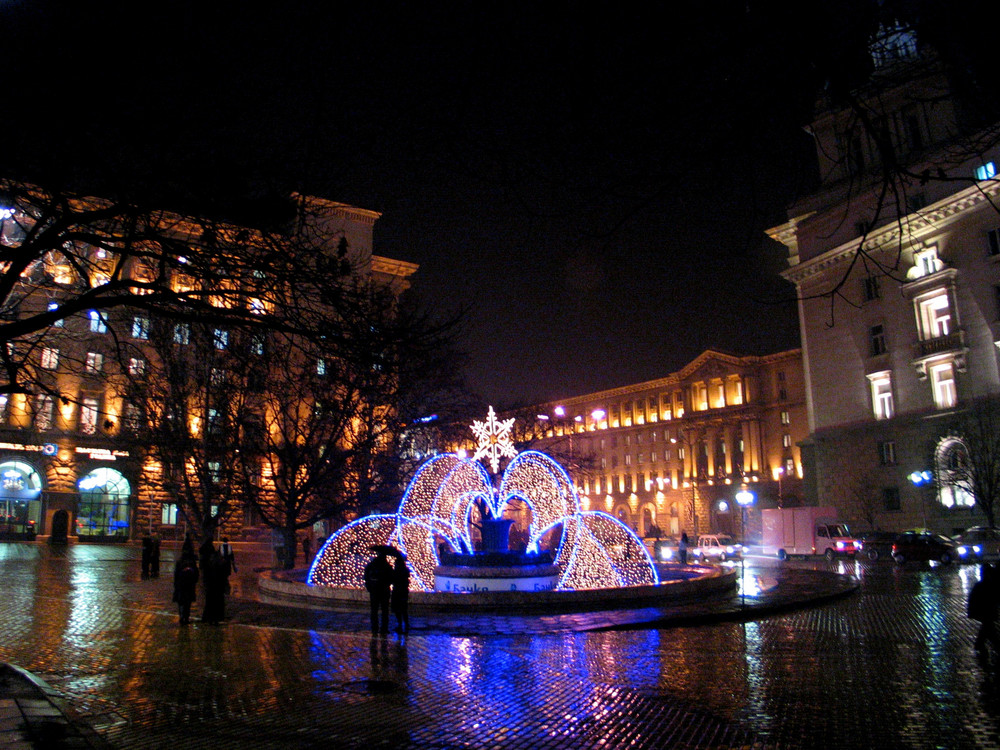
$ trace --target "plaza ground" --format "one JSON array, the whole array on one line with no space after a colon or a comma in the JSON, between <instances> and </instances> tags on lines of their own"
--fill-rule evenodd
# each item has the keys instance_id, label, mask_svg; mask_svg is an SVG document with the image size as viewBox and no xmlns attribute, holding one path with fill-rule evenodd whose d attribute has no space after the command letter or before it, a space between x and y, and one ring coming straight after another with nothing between
<instances>
[{"instance_id":1,"label":"plaza ground","mask_svg":"<svg viewBox=\"0 0 1000 750\"><path fill-rule=\"evenodd\" d=\"M965 618L965 596L978 574L975 567L856 562L747 562L749 608L770 598L772 606L740 616L740 596L636 623L603 616L415 618L409 637L370 638L364 613L342 615L260 603L253 570L271 561L244 554L225 625L180 627L169 594L173 551L165 550L162 578L141 581L137 548L76 545L60 550L37 544L0 544L2 659L38 677L81 731L59 740L64 747L161 748L617 748L841 748L846 745L891 748L1000 748L1000 680L976 660L971 646L976 626ZM790 609L777 593L783 589L801 598L824 593L813 571L840 573L856 580L858 590ZM34 746L11 732L3 746ZM58 747L50 737L37 747ZM17 681L0 679L9 691Z\"/></svg>"}]
</instances>

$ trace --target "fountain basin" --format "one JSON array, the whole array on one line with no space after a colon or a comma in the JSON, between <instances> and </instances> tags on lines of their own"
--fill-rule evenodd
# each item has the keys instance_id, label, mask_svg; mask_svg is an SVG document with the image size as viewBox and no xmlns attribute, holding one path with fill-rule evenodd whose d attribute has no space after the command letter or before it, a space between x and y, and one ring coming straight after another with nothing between
<instances>
[{"instance_id":1,"label":"fountain basin","mask_svg":"<svg viewBox=\"0 0 1000 750\"><path fill-rule=\"evenodd\" d=\"M463 593L410 591L409 608L411 614L471 614L480 613L524 615L631 609L655 606L666 606L731 590L736 587L738 570L724 567L691 565L662 567L660 584L614 588L550 591L484 591ZM364 589L309 585L305 582L306 570L291 571L263 571L257 581L262 601L294 605L339 612L368 612L370 595Z\"/></svg>"},{"instance_id":2,"label":"fountain basin","mask_svg":"<svg viewBox=\"0 0 1000 750\"><path fill-rule=\"evenodd\" d=\"M551 591L557 588L561 571L557 565L548 564L493 566L441 565L434 567L435 587L436 592L471 593L502 592L532 592Z\"/></svg>"}]
</instances>

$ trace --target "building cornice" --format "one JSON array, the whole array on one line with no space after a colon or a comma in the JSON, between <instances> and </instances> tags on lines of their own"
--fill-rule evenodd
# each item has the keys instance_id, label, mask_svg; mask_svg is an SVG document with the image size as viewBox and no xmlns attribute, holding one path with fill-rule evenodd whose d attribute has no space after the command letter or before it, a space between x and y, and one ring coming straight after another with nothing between
<instances>
[{"instance_id":1,"label":"building cornice","mask_svg":"<svg viewBox=\"0 0 1000 750\"><path fill-rule=\"evenodd\" d=\"M906 236L906 242L912 246L921 244L920 238L934 229L986 204L995 205L995 199L1000 193L1000 180L990 180L973 185L946 198L928 207L871 231L864 238L865 251L876 251L892 245L898 246ZM848 242L825 252L805 262L797 263L781 273L782 277L795 284L799 284L808 279L820 275L829 269L851 260L860 248L862 237L856 237ZM801 220L813 214L807 214L767 232L770 236L790 248L790 259L799 257L797 237L790 239L791 245L782 238L789 238L789 233L795 233Z\"/></svg>"}]
</instances>

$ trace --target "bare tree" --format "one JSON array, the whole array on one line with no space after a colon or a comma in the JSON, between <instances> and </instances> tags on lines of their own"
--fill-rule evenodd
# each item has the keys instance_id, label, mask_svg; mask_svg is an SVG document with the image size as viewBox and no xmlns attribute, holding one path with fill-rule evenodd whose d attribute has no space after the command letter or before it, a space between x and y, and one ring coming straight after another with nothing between
<instances>
[{"instance_id":1,"label":"bare tree","mask_svg":"<svg viewBox=\"0 0 1000 750\"><path fill-rule=\"evenodd\" d=\"M145 206L132 200L95 198L73 192L0 179L0 366L0 392L32 392L42 387L38 357L45 338L72 318L91 315L101 327L109 327L120 311L141 312L152 318L306 332L316 329L318 306L328 304L337 287L325 285L332 276L348 273L351 259L343 237L338 252L330 252L331 232L321 205L296 195L265 215L258 216L266 228L250 229L194 214L183 214ZM287 252L292 241L300 251L311 247L315 252Z\"/></svg>"}]
</instances>

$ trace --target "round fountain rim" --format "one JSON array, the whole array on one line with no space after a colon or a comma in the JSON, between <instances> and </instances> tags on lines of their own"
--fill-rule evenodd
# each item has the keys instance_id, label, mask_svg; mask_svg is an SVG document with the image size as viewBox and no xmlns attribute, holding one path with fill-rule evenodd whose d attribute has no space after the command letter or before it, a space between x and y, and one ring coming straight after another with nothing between
<instances>
[{"instance_id":1,"label":"round fountain rim","mask_svg":"<svg viewBox=\"0 0 1000 750\"><path fill-rule=\"evenodd\" d=\"M736 586L738 571L721 567L688 565L682 570L694 572L691 577L677 578L650 585L563 591L502 591L458 593L413 591L409 592L409 607L411 614L452 613L465 615L479 613L539 614L635 609L662 605L729 590ZM369 593L363 589L353 589L307 584L303 579L304 570L291 571L263 571L257 580L260 593L267 600L318 609L344 612L367 611L370 605Z\"/></svg>"}]
</instances>

